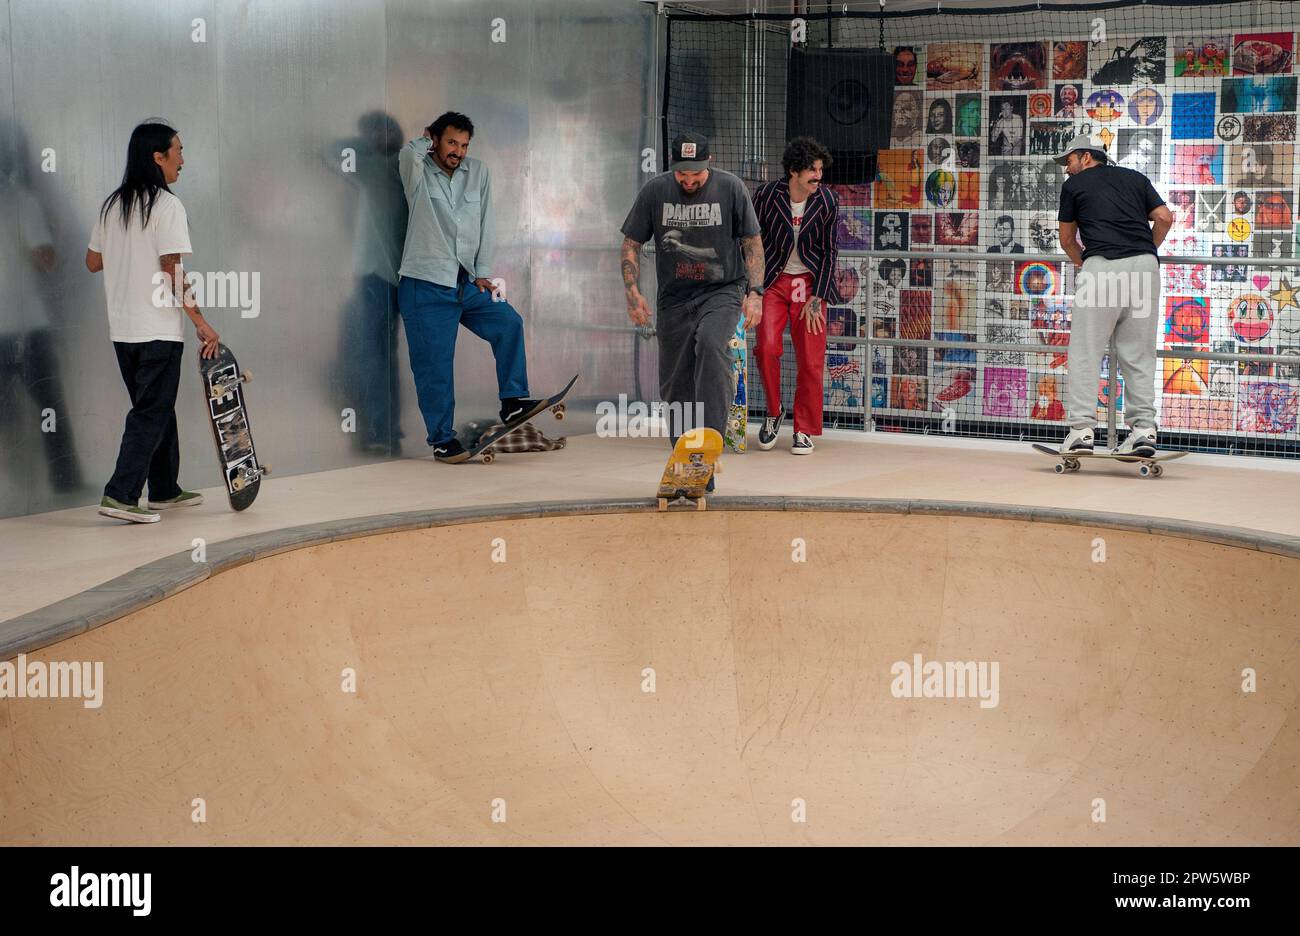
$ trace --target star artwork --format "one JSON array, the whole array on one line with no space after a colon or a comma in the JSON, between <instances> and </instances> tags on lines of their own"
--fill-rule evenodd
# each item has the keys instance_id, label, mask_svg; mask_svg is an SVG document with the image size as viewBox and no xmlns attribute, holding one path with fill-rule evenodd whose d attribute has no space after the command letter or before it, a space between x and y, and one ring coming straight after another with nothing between
<instances>
[{"instance_id":1,"label":"star artwork","mask_svg":"<svg viewBox=\"0 0 1300 936\"><path fill-rule=\"evenodd\" d=\"M1279 312L1292 308L1300 309L1300 302L1297 302L1297 294L1300 293L1300 289L1291 286L1285 277L1280 277L1280 287L1270 293L1270 298L1277 302Z\"/></svg>"},{"instance_id":2,"label":"star artwork","mask_svg":"<svg viewBox=\"0 0 1300 936\"><path fill-rule=\"evenodd\" d=\"M1109 152L1111 147L1112 142L1116 135L1108 128L1104 128L1098 132L1097 135L1102 141L1107 151Z\"/></svg>"}]
</instances>

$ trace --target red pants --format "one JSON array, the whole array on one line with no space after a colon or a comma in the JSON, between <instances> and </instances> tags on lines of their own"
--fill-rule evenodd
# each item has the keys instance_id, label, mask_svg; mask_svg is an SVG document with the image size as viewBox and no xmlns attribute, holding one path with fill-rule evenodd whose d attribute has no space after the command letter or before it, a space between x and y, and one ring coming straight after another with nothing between
<instances>
[{"instance_id":1,"label":"red pants","mask_svg":"<svg viewBox=\"0 0 1300 936\"><path fill-rule=\"evenodd\" d=\"M784 334L788 322L795 351L797 374L793 408L793 429L814 436L821 435L823 403L823 380L826 346L826 332L808 333L807 324L797 316L807 300L812 298L813 276L809 274L794 276L782 273L764 295L762 318L757 328L755 355L768 406L768 415L775 417L781 408L781 362ZM796 284L802 284L798 288L799 301L795 301Z\"/></svg>"}]
</instances>

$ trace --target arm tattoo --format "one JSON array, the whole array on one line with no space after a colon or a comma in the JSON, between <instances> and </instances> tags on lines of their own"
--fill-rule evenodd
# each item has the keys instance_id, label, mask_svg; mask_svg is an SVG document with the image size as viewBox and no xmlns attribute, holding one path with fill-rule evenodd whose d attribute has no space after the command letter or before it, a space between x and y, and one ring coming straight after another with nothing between
<instances>
[{"instance_id":1,"label":"arm tattoo","mask_svg":"<svg viewBox=\"0 0 1300 936\"><path fill-rule=\"evenodd\" d=\"M624 238L621 251L622 257L621 267L625 291L637 286L640 272L639 251L642 245L630 238Z\"/></svg>"},{"instance_id":2,"label":"arm tattoo","mask_svg":"<svg viewBox=\"0 0 1300 936\"><path fill-rule=\"evenodd\" d=\"M746 269L747 283L749 287L761 287L765 277L765 266L764 255L761 238L758 234L741 239L742 252Z\"/></svg>"},{"instance_id":3,"label":"arm tattoo","mask_svg":"<svg viewBox=\"0 0 1300 936\"><path fill-rule=\"evenodd\" d=\"M170 277L173 295L184 304L186 285L183 270L181 263L182 255L178 253L173 253L160 256L160 268Z\"/></svg>"}]
</instances>

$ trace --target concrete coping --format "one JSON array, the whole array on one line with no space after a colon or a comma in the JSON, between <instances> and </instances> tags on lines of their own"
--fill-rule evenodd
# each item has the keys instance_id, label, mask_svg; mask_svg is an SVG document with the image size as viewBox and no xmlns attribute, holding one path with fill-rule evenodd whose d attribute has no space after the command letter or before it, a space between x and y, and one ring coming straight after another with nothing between
<instances>
[{"instance_id":1,"label":"concrete coping","mask_svg":"<svg viewBox=\"0 0 1300 936\"><path fill-rule=\"evenodd\" d=\"M0 622L0 660L46 647L150 606L218 574L247 563L289 551L372 535L462 524L533 518L653 512L657 506L656 498L637 498L500 504L460 508L446 508L334 520L250 535L208 545L206 562L195 562L188 550L146 564L113 579L29 613ZM1095 511L962 501L765 496L710 496L708 509L726 511L794 511L908 514L1038 522L1096 527L1188 539L1300 559L1300 537L1193 521ZM688 504L676 509L695 511Z\"/></svg>"}]
</instances>

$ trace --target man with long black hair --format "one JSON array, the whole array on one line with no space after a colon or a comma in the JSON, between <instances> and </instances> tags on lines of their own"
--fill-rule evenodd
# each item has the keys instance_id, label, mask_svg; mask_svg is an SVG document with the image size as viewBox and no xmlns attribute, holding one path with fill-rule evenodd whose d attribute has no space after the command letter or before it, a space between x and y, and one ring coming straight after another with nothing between
<instances>
[{"instance_id":1,"label":"man with long black hair","mask_svg":"<svg viewBox=\"0 0 1300 936\"><path fill-rule=\"evenodd\" d=\"M494 288L491 265L495 246L490 210L491 181L484 162L466 155L475 129L467 115L447 111L426 128L422 136L404 145L397 158L409 211L398 286L399 303L418 400L436 461L462 463L470 456L454 432L454 353L460 324L490 343L496 364L501 424L518 425L544 409L544 401L529 398L522 316Z\"/></svg>"},{"instance_id":2,"label":"man with long black hair","mask_svg":"<svg viewBox=\"0 0 1300 936\"><path fill-rule=\"evenodd\" d=\"M175 410L184 340L182 309L194 324L204 358L216 357L219 336L186 294L182 258L192 252L185 208L168 187L177 181L184 162L180 138L174 129L160 122L145 122L133 129L128 148L127 163L121 184L104 200L91 237L85 264L92 273L104 271L110 332L119 366L131 400L115 471L105 488L99 514L140 524L159 521L158 510L200 504L203 496L183 490L178 483L180 455ZM138 506L146 480L149 489L148 510ZM157 289L161 278L166 288Z\"/></svg>"}]
</instances>

